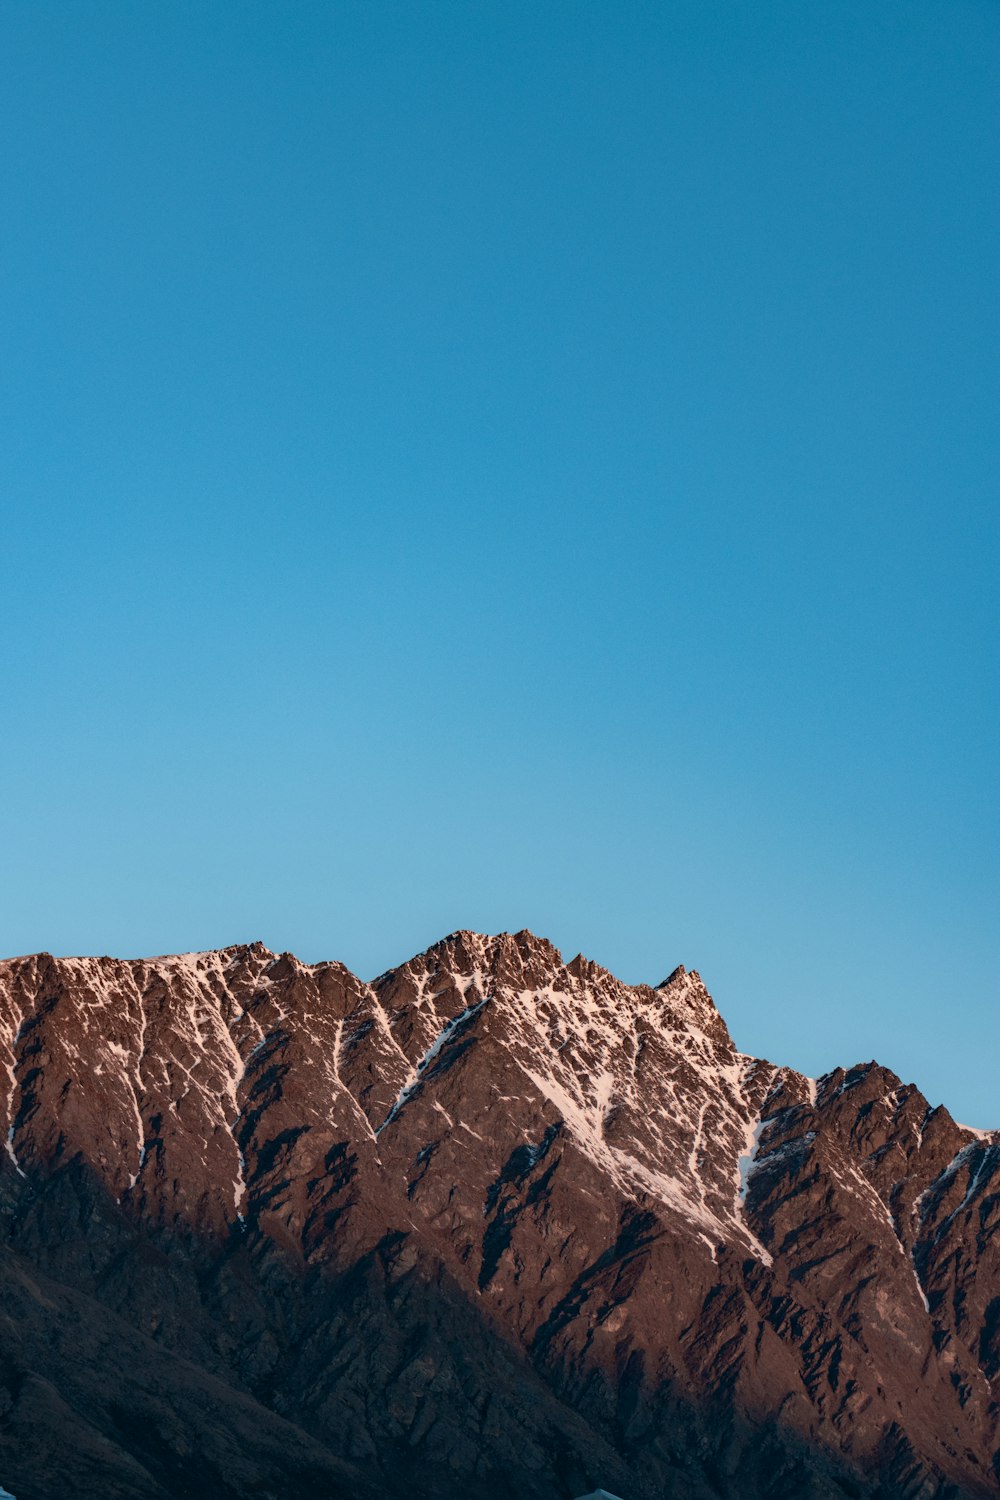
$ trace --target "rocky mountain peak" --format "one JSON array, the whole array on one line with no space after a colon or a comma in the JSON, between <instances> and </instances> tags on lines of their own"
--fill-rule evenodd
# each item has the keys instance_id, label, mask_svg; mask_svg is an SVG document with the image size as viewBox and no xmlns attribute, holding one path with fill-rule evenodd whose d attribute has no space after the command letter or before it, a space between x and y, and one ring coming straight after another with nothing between
<instances>
[{"instance_id":1,"label":"rocky mountain peak","mask_svg":"<svg viewBox=\"0 0 1000 1500\"><path fill-rule=\"evenodd\" d=\"M567 964L549 942L525 932L483 935L460 930L367 984L335 961L312 965L249 943L222 950L125 962L43 955L0 963L0 1204L11 1251L203 1361L271 1409L297 1412L342 1461L351 1458L337 1433L380 1431L413 1492L431 1499L459 1493L444 1477L427 1489L397 1446L429 1444L437 1423L468 1488L491 1452L501 1469L516 1409L550 1425L538 1440L536 1491L551 1496L553 1442L587 1455L576 1493L603 1479L635 1499L735 1494L692 1469L671 1490L677 1455L716 1452L701 1415L712 1406L748 1444L767 1431L796 1475L788 1499L839 1494L944 1497L1000 1494L994 1463L1000 1405L1000 1134L970 1131L875 1061L818 1079L739 1053L698 972L679 966L658 986L630 986L580 954ZM457 1394L438 1401L435 1382L465 1390L453 1332L431 1354L425 1329L442 1319L469 1347L488 1349L479 1377L486 1393L478 1418ZM374 1373L340 1310L359 1297L385 1345L424 1351ZM179 1270L153 1288L138 1268L165 1245L173 1267L193 1255L190 1281ZM267 1284L298 1310L295 1336L271 1326ZM429 1401L437 1415L396 1429L387 1415ZM359 1415L358 1390L384 1393L386 1416ZM165 1308L178 1275L193 1300L183 1318ZM816 1473L843 1473L846 1490L813 1486ZM746 1473L740 1495L769 1491Z\"/></svg>"}]
</instances>

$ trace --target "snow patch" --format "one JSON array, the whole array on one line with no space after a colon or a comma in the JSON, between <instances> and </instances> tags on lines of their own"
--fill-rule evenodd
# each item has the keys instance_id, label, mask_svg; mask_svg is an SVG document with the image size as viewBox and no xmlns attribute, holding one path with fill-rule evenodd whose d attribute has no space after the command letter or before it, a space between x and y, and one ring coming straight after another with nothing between
<instances>
[{"instance_id":1,"label":"snow patch","mask_svg":"<svg viewBox=\"0 0 1000 1500\"><path fill-rule=\"evenodd\" d=\"M742 1211L748 1192L750 1179L755 1166L761 1138L764 1130L770 1122L767 1118L749 1122L744 1152L739 1155L737 1161L737 1177L738 1181L737 1202L738 1208Z\"/></svg>"},{"instance_id":2,"label":"snow patch","mask_svg":"<svg viewBox=\"0 0 1000 1500\"><path fill-rule=\"evenodd\" d=\"M130 1175L129 1182L129 1188L133 1189L136 1185L144 1164L146 1155L146 1149L145 1142L140 1142L138 1164L136 1172Z\"/></svg>"},{"instance_id":3,"label":"snow patch","mask_svg":"<svg viewBox=\"0 0 1000 1500\"><path fill-rule=\"evenodd\" d=\"M991 1130L981 1129L962 1124L956 1121L957 1128L971 1135L978 1141L993 1142L997 1134L996 1130Z\"/></svg>"},{"instance_id":4,"label":"snow patch","mask_svg":"<svg viewBox=\"0 0 1000 1500\"><path fill-rule=\"evenodd\" d=\"M14 1127L12 1124L7 1133L5 1144L5 1148L8 1156L17 1172L22 1178L26 1178L26 1174L20 1166L16 1154L13 1143L14 1139Z\"/></svg>"}]
</instances>

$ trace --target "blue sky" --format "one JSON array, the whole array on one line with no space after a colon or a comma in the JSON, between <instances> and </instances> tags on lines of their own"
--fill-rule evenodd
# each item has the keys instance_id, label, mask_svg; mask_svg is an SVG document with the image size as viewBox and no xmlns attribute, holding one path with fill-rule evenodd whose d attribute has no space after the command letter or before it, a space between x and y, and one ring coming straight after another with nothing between
<instances>
[{"instance_id":1,"label":"blue sky","mask_svg":"<svg viewBox=\"0 0 1000 1500\"><path fill-rule=\"evenodd\" d=\"M2 717L0 721L0 950L145 954L256 939L372 975L454 928L531 928L633 980L658 980L679 961L702 970L742 1047L815 1072L875 1055L974 1125L997 1125L997 663L1000 17L994 4L916 0L761 3L306 3L33 4L0 15L0 437Z\"/></svg>"}]
</instances>

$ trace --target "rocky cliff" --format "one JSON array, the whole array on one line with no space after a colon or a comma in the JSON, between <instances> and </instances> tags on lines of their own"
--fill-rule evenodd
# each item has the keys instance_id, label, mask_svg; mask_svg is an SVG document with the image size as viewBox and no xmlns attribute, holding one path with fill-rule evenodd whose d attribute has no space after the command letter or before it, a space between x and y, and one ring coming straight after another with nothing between
<instances>
[{"instance_id":1,"label":"rocky cliff","mask_svg":"<svg viewBox=\"0 0 1000 1500\"><path fill-rule=\"evenodd\" d=\"M629 987L581 956L569 962L530 933L484 937L461 931L367 985L337 963L308 966L257 944L156 960L20 958L0 964L0 1126L7 1140L0 1173L0 1482L18 1497L245 1498L525 1496L564 1500L600 1485L629 1500L795 1500L1000 1497L1000 1135L971 1132L875 1062L813 1079L739 1053L698 975L678 968L661 985Z\"/></svg>"}]
</instances>

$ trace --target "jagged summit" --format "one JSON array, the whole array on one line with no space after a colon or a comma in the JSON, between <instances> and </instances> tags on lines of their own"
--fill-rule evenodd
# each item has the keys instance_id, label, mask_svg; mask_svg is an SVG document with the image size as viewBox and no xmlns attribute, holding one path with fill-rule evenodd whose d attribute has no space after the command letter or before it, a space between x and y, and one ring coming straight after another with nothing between
<instances>
[{"instance_id":1,"label":"jagged summit","mask_svg":"<svg viewBox=\"0 0 1000 1500\"><path fill-rule=\"evenodd\" d=\"M606 1482L634 1500L774 1497L751 1457L766 1432L789 1473L788 1497L996 1495L996 1426L1000 1386L1000 1136L968 1130L876 1062L812 1078L738 1052L698 972L679 966L658 987L628 985L580 954L565 964L556 947L526 931L489 936L459 930L367 984L335 961L309 965L258 943L138 961L32 956L0 963L1 1199L8 1249L143 1331L308 1430L339 1463L378 1453L379 1493L449 1498L512 1474L537 1499ZM737 1488L726 1488L721 1432L745 1457ZM269 1286L278 1286L294 1330L278 1323ZM163 1251L172 1271L151 1281L144 1268ZM570 1483L558 1454L584 1455ZM381 1346L397 1352L384 1367L370 1364ZM722 1478L702 1482L706 1452ZM705 1427L709 1408L725 1415L722 1427Z\"/></svg>"},{"instance_id":2,"label":"jagged summit","mask_svg":"<svg viewBox=\"0 0 1000 1500\"><path fill-rule=\"evenodd\" d=\"M686 971L683 965L677 965L659 984L654 987L658 990L663 990L668 989L676 983L682 982L686 976Z\"/></svg>"}]
</instances>

